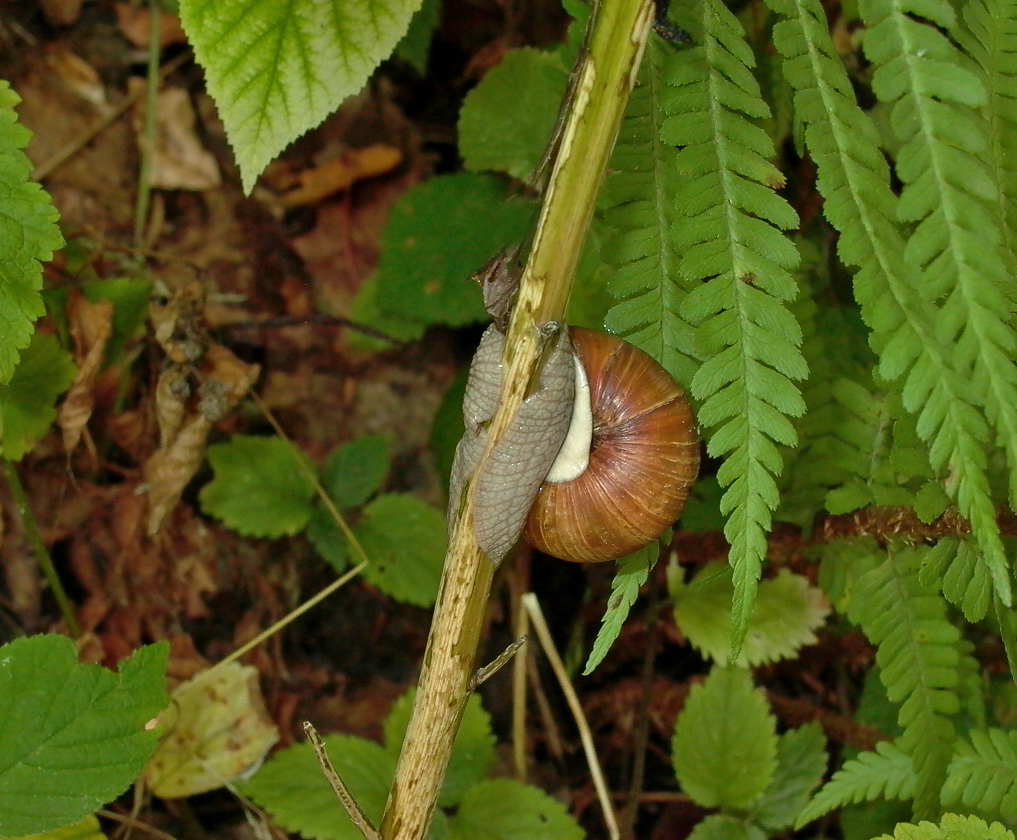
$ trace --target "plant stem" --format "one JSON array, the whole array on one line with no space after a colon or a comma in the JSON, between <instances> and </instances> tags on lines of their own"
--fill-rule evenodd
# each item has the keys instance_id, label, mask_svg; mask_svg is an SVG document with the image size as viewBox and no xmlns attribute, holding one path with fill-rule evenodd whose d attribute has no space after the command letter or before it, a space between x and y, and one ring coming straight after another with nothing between
<instances>
[{"instance_id":1,"label":"plant stem","mask_svg":"<svg viewBox=\"0 0 1017 840\"><path fill-rule=\"evenodd\" d=\"M537 326L563 320L574 274L631 87L634 83L653 13L652 0L601 0L594 12L588 52L582 55L533 243L507 334L501 403L488 428L488 444L473 474L478 474L495 446L501 441L539 372L541 343ZM384 840L422 840L426 836L467 698L495 565L479 551L472 526L474 486L470 481L452 531L415 702L380 830Z\"/></svg>"},{"instance_id":2,"label":"plant stem","mask_svg":"<svg viewBox=\"0 0 1017 840\"><path fill-rule=\"evenodd\" d=\"M159 71L161 4L158 0L149 0L148 62L146 84L146 100L143 138L141 144L141 160L139 169L138 188L135 210L134 229L134 247L141 247L144 239L151 189L152 163L156 138L156 123L158 92L161 79Z\"/></svg>"},{"instance_id":3,"label":"plant stem","mask_svg":"<svg viewBox=\"0 0 1017 840\"><path fill-rule=\"evenodd\" d=\"M10 460L3 458L4 473L24 528L26 535L54 595L71 636L77 639L82 633L75 615L73 607L64 590L49 553L43 541L35 518L15 465Z\"/></svg>"}]
</instances>

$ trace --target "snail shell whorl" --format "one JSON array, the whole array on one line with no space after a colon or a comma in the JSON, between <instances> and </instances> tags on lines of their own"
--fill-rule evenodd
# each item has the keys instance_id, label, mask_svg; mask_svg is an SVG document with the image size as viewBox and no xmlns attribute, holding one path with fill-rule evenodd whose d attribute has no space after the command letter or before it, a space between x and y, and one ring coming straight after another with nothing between
<instances>
[{"instance_id":1,"label":"snail shell whorl","mask_svg":"<svg viewBox=\"0 0 1017 840\"><path fill-rule=\"evenodd\" d=\"M581 328L571 328L571 337L580 360L588 374L594 427L588 468L578 478L564 483L544 482L527 520L525 535L528 542L547 554L572 561L595 562L622 557L649 543L676 520L687 499L699 468L699 439L695 420L683 390L650 355L614 336Z\"/></svg>"}]
</instances>

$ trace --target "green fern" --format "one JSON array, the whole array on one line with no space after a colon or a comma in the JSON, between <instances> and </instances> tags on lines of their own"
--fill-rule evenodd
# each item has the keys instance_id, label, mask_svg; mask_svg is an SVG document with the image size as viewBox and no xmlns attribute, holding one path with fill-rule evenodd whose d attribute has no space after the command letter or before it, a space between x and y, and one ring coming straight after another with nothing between
<instances>
[{"instance_id":1,"label":"green fern","mask_svg":"<svg viewBox=\"0 0 1017 840\"><path fill-rule=\"evenodd\" d=\"M990 815L997 815L1009 821L1017 817L1017 732L992 728L987 730L971 730L966 738L959 739L955 747L955 754L949 766L947 778L942 790L942 804L946 807L962 806Z\"/></svg>"},{"instance_id":2,"label":"green fern","mask_svg":"<svg viewBox=\"0 0 1017 840\"><path fill-rule=\"evenodd\" d=\"M889 173L872 123L858 106L844 68L833 47L824 12L817 0L766 0L769 6L787 18L774 28L774 43L785 58L784 69L795 91L796 118L805 126L805 142L818 167L818 186L825 198L824 213L840 234L837 251L845 264L859 269L854 278L855 295L872 334L870 343L880 358L879 374L890 383L902 378L901 398L906 409L917 416L917 433L929 446L929 459L939 474L950 473L949 490L968 519L997 591L1006 605L1011 603L1010 580L985 473L986 459L983 444L989 431L977 407L974 389L957 371L948 339L936 332L938 311L929 299L919 268L904 257L905 244L896 226L897 201L889 187Z\"/></svg>"},{"instance_id":3,"label":"green fern","mask_svg":"<svg viewBox=\"0 0 1017 840\"><path fill-rule=\"evenodd\" d=\"M828 812L852 803L872 801L879 798L905 800L914 796L916 778L909 755L894 742L884 741L877 744L875 751L861 753L855 758L847 761L817 793L802 811L796 822L796 828L800 828Z\"/></svg>"},{"instance_id":4,"label":"green fern","mask_svg":"<svg viewBox=\"0 0 1017 840\"><path fill-rule=\"evenodd\" d=\"M1017 145L1017 2L1013 0L973 0L963 5L963 27L957 27L952 33L964 48L976 61L982 73L987 95L986 105L981 111L987 122L989 138L989 171L999 198L994 204L999 229L1006 233L1003 245L1010 269L1011 281L1008 285L1010 298L1017 299L1017 290L1012 279L1017 273L1017 160L1011 152Z\"/></svg>"},{"instance_id":5,"label":"green fern","mask_svg":"<svg viewBox=\"0 0 1017 840\"><path fill-rule=\"evenodd\" d=\"M662 141L679 146L677 165L684 176L673 198L676 221L671 233L672 244L681 252L680 273L697 285L681 306L681 315L696 326L696 347L706 360L691 382L692 394L703 402L698 419L712 430L707 444L710 455L726 459L716 476L726 491L721 501L734 576L733 643L738 648L744 636L767 542L766 534L779 499L774 476L781 472L782 460L776 444L796 446L797 437L788 417L803 414L805 406L794 380L808 375L800 349L802 331L783 303L795 297L798 288L788 271L799 259L795 247L778 229L797 226L797 215L772 189L783 184L783 176L767 159L775 153L769 136L749 120L769 113L750 70L754 59L736 19L719 0L698 0L683 7L679 24L690 32L697 46L679 53L670 69L669 86L660 92L668 116L663 125Z\"/></svg>"},{"instance_id":6,"label":"green fern","mask_svg":"<svg viewBox=\"0 0 1017 840\"><path fill-rule=\"evenodd\" d=\"M866 635L877 647L877 659L888 698L900 706L898 721L904 730L898 744L911 756L916 778L914 808L916 815L924 819L938 810L939 794L952 753L955 731L951 717L960 710L956 690L959 677L959 630L947 620L945 603L935 588L921 585L918 570L924 549L892 547L879 567L865 573L856 581L847 617L861 626Z\"/></svg>"},{"instance_id":7,"label":"green fern","mask_svg":"<svg viewBox=\"0 0 1017 840\"><path fill-rule=\"evenodd\" d=\"M863 0L859 6L866 25L865 50L876 67L872 87L882 101L894 103L891 122L901 144L896 170L905 184L898 207L899 218L916 226L907 243L906 258L923 268L931 297L943 299L938 324L941 336L956 347L954 364L963 376L972 378L976 394L1007 453L1010 469L1010 498L1017 505L1017 367L1013 363L1017 335L1004 318L1008 308L1002 289L1010 280L1000 244L1003 238L996 211L998 191L987 164L990 148L984 119L974 109L987 103L986 92L978 77L964 66L962 53L935 27L952 28L955 23L953 7L930 0Z\"/></svg>"},{"instance_id":8,"label":"green fern","mask_svg":"<svg viewBox=\"0 0 1017 840\"><path fill-rule=\"evenodd\" d=\"M978 817L947 813L943 815L939 825L924 821L920 824L900 823L896 825L892 835L882 835L874 840L1014 840L1014 835L1006 826L997 822L988 825Z\"/></svg>"},{"instance_id":9,"label":"green fern","mask_svg":"<svg viewBox=\"0 0 1017 840\"><path fill-rule=\"evenodd\" d=\"M979 561L974 541L969 537L945 537L939 540L935 546L927 552L922 562L920 577L923 585L940 586L944 597L952 604L961 608L966 619L971 622L981 621L987 613L992 593L992 583L986 566Z\"/></svg>"},{"instance_id":10,"label":"green fern","mask_svg":"<svg viewBox=\"0 0 1017 840\"><path fill-rule=\"evenodd\" d=\"M607 289L618 301L605 316L605 326L656 358L687 389L698 364L693 347L693 327L684 320L678 309L693 284L678 271L679 255L668 233L676 215L673 198L678 191L677 149L661 142L660 132L669 99L661 95L668 69L678 60L673 47L651 38L636 87L631 93L601 197L605 225L614 232L601 248L601 258L615 268Z\"/></svg>"}]
</instances>

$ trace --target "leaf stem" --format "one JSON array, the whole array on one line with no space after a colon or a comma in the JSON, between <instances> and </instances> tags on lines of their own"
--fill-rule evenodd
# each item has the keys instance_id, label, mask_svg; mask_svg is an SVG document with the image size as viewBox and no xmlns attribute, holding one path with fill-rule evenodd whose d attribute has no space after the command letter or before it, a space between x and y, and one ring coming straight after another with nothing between
<instances>
[{"instance_id":1,"label":"leaf stem","mask_svg":"<svg viewBox=\"0 0 1017 840\"><path fill-rule=\"evenodd\" d=\"M161 5L160 0L149 0L148 61L146 83L146 97L144 126L142 140L134 223L134 246L141 247L143 243L150 201L152 168L156 138L156 124L158 95L161 78L159 70Z\"/></svg>"},{"instance_id":2,"label":"leaf stem","mask_svg":"<svg viewBox=\"0 0 1017 840\"><path fill-rule=\"evenodd\" d=\"M77 638L81 636L81 631L71 603L63 587L41 535L39 528L16 467L9 459L3 458L4 474L20 516L26 535L53 593L71 636Z\"/></svg>"},{"instance_id":3,"label":"leaf stem","mask_svg":"<svg viewBox=\"0 0 1017 840\"><path fill-rule=\"evenodd\" d=\"M493 448L500 443L539 372L541 344L537 327L563 319L575 271L631 87L634 83L653 13L652 0L601 0L594 12L588 50L581 57L529 258L521 278L519 295L507 333L502 394L498 410L488 426L488 444L474 471L480 473ZM384 840L422 840L427 834L453 744L468 697L485 610L495 566L478 548L472 526L474 487L470 481L454 523L415 702L380 830Z\"/></svg>"}]
</instances>

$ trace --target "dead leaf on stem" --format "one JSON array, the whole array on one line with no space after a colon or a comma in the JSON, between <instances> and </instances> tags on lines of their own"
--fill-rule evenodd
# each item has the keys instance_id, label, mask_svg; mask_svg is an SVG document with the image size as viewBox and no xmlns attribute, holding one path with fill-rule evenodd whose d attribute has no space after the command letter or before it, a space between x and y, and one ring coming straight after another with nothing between
<instances>
[{"instance_id":1,"label":"dead leaf on stem","mask_svg":"<svg viewBox=\"0 0 1017 840\"><path fill-rule=\"evenodd\" d=\"M93 410L95 402L95 380L101 368L106 347L112 332L113 304L107 300L90 303L79 290L73 289L68 300L67 313L70 333L73 339L75 360L78 366L78 374L61 407L58 417L58 423L62 431L65 450L69 453L76 447Z\"/></svg>"}]
</instances>

